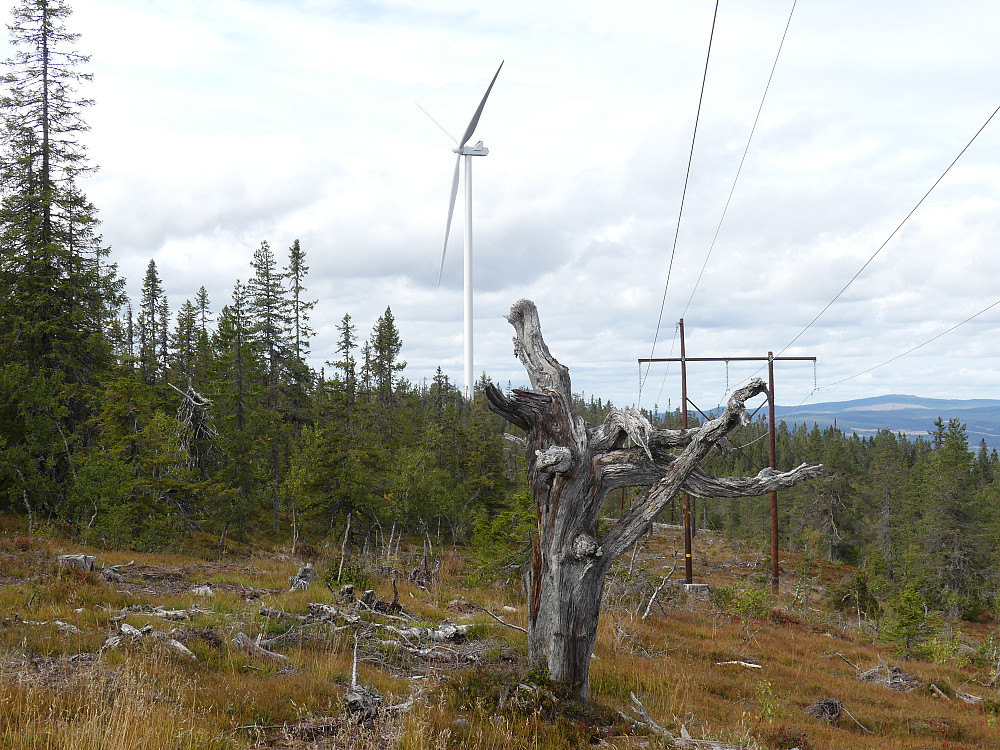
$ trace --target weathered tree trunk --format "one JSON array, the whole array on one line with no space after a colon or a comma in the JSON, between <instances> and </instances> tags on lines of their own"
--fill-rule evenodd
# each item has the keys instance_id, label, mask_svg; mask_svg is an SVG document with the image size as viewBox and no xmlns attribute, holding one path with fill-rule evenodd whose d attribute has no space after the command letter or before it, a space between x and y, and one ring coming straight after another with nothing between
<instances>
[{"instance_id":1,"label":"weathered tree trunk","mask_svg":"<svg viewBox=\"0 0 1000 750\"><path fill-rule=\"evenodd\" d=\"M755 380L734 393L723 416L697 428L682 430L655 430L638 409L614 410L602 426L590 429L572 410L572 390L568 369L552 357L542 337L537 310L533 302L521 299L506 317L515 329L515 352L527 370L533 390L515 390L510 398L491 385L486 388L491 410L526 432L527 466L538 517L537 535L533 539L531 560L525 571L530 659L536 663L546 660L551 676L574 687L583 699L589 694L589 666L598 624L605 576L613 561L629 549L676 493L683 490L697 496L757 496L819 475L821 467L804 465L784 474L767 468L754 478L716 478L701 471L697 466L716 445L725 446L725 435L745 417L744 401L767 391L762 381ZM596 529L600 512L609 491L638 485L650 489L600 540Z\"/></svg>"}]
</instances>

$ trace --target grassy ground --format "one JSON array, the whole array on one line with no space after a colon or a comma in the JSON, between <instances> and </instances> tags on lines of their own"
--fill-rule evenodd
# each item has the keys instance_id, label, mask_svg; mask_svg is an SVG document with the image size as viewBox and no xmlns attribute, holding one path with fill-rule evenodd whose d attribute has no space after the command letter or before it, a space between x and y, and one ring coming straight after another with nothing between
<instances>
[{"instance_id":1,"label":"grassy ground","mask_svg":"<svg viewBox=\"0 0 1000 750\"><path fill-rule=\"evenodd\" d=\"M375 613L342 601L318 579L306 591L289 592L288 581L303 561L278 552L212 561L192 556L139 555L82 548L64 540L29 538L10 528L0 539L0 748L72 750L282 748L481 748L662 747L664 741L619 716L619 711L632 715L630 693L641 701L651 717L677 736L683 725L691 735L752 748L944 749L1000 747L993 626L980 624L954 632L936 662L900 661L853 610L835 611L833 593L854 571L786 556L782 594L775 603L752 585L762 572L760 558L741 545L701 533L695 543L695 580L710 583L717 593L707 601L690 600L669 580L649 607L649 598L673 567L680 541L676 530L665 526L616 566L608 583L591 676L593 703L581 706L524 664L524 634L500 624L475 605L481 605L512 624L524 626L523 596L509 584L471 584L465 573L477 567L458 550L443 551L441 579L425 587L402 580L417 563L416 552L379 562L400 572L399 612ZM387 706L411 705L360 726L344 713L343 698L350 686L356 633L358 682L381 693ZM859 679L860 673L879 664L899 666L919 682L908 693ZM101 646L125 624L169 634L192 652L194 657L148 635L119 650ZM122 581L108 582L97 572L58 568L57 555L69 552L96 555L99 566L121 565ZM472 626L464 638L432 643L398 630L415 626L436 628L445 620ZM361 560L349 570L385 604L393 599L392 581ZM820 698L839 698L847 712L835 727L808 715L804 709ZM236 633L263 637L269 650L286 658L253 655L233 644ZM334 605L344 616L305 619L311 602ZM321 574L335 562L320 555L313 560ZM976 704L959 700L960 692L984 699ZM204 583L213 588L211 596L191 592ZM166 619L169 610L185 610L184 619Z\"/></svg>"}]
</instances>

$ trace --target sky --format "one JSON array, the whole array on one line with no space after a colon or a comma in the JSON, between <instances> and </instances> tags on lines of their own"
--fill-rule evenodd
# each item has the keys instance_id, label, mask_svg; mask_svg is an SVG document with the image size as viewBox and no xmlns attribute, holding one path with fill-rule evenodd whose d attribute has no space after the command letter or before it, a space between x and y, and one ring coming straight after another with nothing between
<instances>
[{"instance_id":1,"label":"sky","mask_svg":"<svg viewBox=\"0 0 1000 750\"><path fill-rule=\"evenodd\" d=\"M416 383L432 378L437 366L462 386L462 204L459 200L440 287L438 279L454 156L451 142L415 103L455 136L463 132L501 60L505 61L472 141L482 139L491 153L474 161L475 373L516 387L527 383L503 316L520 297L535 300L551 353L569 368L575 391L624 405L679 405L678 365L639 368L638 358L678 356L677 321L683 316L688 357L815 356L818 362L777 362L775 368L777 402L790 405L899 393L941 398L997 398L999 306L883 367L878 367L1000 301L1000 114L990 123L911 217L826 311L1000 105L1000 55L995 54L1000 8L990 2L798 2L762 110L760 105L792 7L791 0L720 2L694 149L690 151L715 5L710 0L457 2L453 0L170 0L77 0L68 24L94 78L80 92L96 102L86 111L88 156L99 169L83 186L102 218L102 233L135 300L149 259L156 263L173 311L205 285L216 313L228 301L236 279L248 280L253 251L266 239L283 264L295 238L306 252L308 295L315 299L311 364L335 358L336 325L349 313L363 339L390 305L402 338L406 377ZM688 365L689 395L701 409L713 408L759 367L735 362ZM690 178L677 226L690 153Z\"/></svg>"}]
</instances>

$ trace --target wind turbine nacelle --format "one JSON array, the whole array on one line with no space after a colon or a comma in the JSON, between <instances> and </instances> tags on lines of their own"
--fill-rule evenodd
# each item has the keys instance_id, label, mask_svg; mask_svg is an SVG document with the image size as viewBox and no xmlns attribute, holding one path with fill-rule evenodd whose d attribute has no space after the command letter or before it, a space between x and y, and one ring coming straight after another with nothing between
<instances>
[{"instance_id":1,"label":"wind turbine nacelle","mask_svg":"<svg viewBox=\"0 0 1000 750\"><path fill-rule=\"evenodd\" d=\"M466 146L458 148L454 148L453 152L462 155L485 156L489 154L489 149L483 145L483 141L478 141L474 146Z\"/></svg>"}]
</instances>

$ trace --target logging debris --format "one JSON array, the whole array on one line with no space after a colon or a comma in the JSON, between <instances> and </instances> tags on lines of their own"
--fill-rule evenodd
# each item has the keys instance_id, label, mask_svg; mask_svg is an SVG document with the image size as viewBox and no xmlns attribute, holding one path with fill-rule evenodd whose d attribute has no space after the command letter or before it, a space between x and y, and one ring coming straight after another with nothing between
<instances>
[{"instance_id":1,"label":"logging debris","mask_svg":"<svg viewBox=\"0 0 1000 750\"><path fill-rule=\"evenodd\" d=\"M67 554L58 556L59 568L75 568L86 571L93 571L96 561L96 557L83 554Z\"/></svg>"},{"instance_id":2,"label":"logging debris","mask_svg":"<svg viewBox=\"0 0 1000 750\"><path fill-rule=\"evenodd\" d=\"M905 672L896 666L881 662L858 675L859 679L864 682L882 685L896 692L908 692L914 690L922 684L920 679Z\"/></svg>"}]
</instances>

